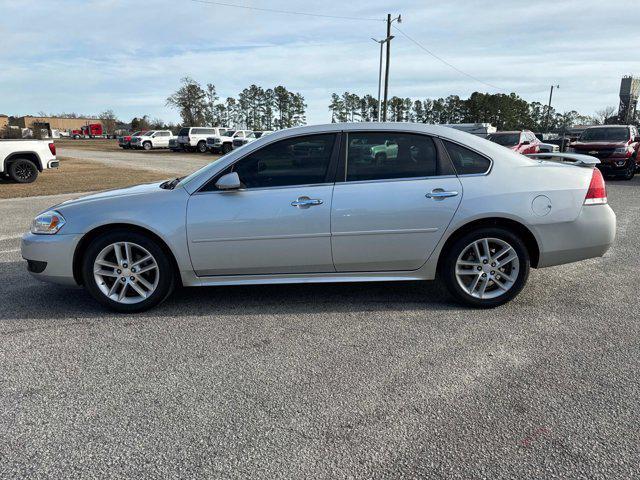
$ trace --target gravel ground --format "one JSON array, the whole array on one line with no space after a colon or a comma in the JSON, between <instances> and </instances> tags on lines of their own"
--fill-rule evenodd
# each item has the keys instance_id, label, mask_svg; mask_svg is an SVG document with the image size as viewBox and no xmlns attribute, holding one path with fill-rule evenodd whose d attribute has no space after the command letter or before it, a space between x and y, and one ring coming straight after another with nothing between
<instances>
[{"instance_id":1,"label":"gravel ground","mask_svg":"<svg viewBox=\"0 0 640 480\"><path fill-rule=\"evenodd\" d=\"M99 309L84 291L39 284L29 277L19 256L17 233L26 229L39 204L60 201L53 199L4 202L0 206L8 222L0 233L0 478L430 478L623 479L639 477L640 341L638 286L640 261L640 181L638 177L632 182L609 182L609 197L620 223L615 247L603 258L532 272L528 286L514 302L492 311L460 309L436 283L417 283L238 287L181 290L158 309L136 316L115 315Z\"/></svg>"},{"instance_id":2,"label":"gravel ground","mask_svg":"<svg viewBox=\"0 0 640 480\"><path fill-rule=\"evenodd\" d=\"M193 152L171 152L167 150L156 150L148 152L135 150L97 151L78 148L71 148L64 146L59 146L57 150L58 156L63 157L98 161L102 163L115 166L124 166L165 172L169 174L182 175L188 174L220 157L209 153L202 154Z\"/></svg>"}]
</instances>

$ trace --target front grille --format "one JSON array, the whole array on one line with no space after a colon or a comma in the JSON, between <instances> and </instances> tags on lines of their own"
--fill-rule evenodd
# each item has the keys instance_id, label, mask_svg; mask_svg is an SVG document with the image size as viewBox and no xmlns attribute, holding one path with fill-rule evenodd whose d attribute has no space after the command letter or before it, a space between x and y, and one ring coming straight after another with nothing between
<instances>
[{"instance_id":1,"label":"front grille","mask_svg":"<svg viewBox=\"0 0 640 480\"><path fill-rule=\"evenodd\" d=\"M614 153L614 149L610 149L592 150L586 149L588 150L584 150L576 152L577 153L593 156L597 158L605 158L609 157Z\"/></svg>"}]
</instances>

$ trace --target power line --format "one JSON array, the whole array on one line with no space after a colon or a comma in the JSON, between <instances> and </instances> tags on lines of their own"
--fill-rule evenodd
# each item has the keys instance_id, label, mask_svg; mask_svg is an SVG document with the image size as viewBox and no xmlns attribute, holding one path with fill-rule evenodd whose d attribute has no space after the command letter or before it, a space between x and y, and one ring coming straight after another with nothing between
<instances>
[{"instance_id":1,"label":"power line","mask_svg":"<svg viewBox=\"0 0 640 480\"><path fill-rule=\"evenodd\" d=\"M499 91L507 91L502 88L482 80L462 70L444 59L425 47L420 43L401 30L396 26L392 25L394 29L407 39L434 58L461 74L478 82L495 89Z\"/></svg>"},{"instance_id":2,"label":"power line","mask_svg":"<svg viewBox=\"0 0 640 480\"><path fill-rule=\"evenodd\" d=\"M295 11L257 7L210 0L190 0L194 3L198 3L208 5L212 5L236 8L273 13L295 15L313 17L348 20L367 21L385 21L382 19L350 16L346 16L312 13Z\"/></svg>"}]
</instances>

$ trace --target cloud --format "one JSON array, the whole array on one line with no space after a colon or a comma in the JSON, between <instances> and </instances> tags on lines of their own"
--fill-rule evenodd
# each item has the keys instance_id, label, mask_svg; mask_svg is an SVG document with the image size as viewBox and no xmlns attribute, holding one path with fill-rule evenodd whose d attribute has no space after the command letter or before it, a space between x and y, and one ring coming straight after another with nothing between
<instances>
[{"instance_id":1,"label":"cloud","mask_svg":"<svg viewBox=\"0 0 640 480\"><path fill-rule=\"evenodd\" d=\"M282 84L305 95L310 123L327 122L329 94L349 90L360 94L377 92L378 47L369 37L384 37L384 23L303 17L207 5L184 0L159 0L146 3L121 0L0 2L0 32L5 40L0 55L0 87L4 93L3 108L7 114L72 111L94 113L111 108L124 119L144 114L176 121L177 113L165 107L164 100L177 86L181 77L188 75L203 83L214 83L222 97L233 96L253 82L266 88ZM458 1L429 5L422 1L395 2L394 11L403 15L401 29L446 60L483 81L517 93L528 100L546 102L549 84L562 85L554 98L555 108L590 113L604 106L616 104L620 76L640 71L640 60L634 49L640 42L640 33L630 12L637 6L636 1L555 1L521 2L502 0L492 2ZM456 94L464 97L476 90L491 92L490 88L454 71L397 34L392 43L390 94L420 98ZM389 2L354 1L348 4L331 0L293 5L290 1L278 0L267 3L272 8L376 18L384 18ZM251 0L236 0L246 5L265 5Z\"/></svg>"}]
</instances>

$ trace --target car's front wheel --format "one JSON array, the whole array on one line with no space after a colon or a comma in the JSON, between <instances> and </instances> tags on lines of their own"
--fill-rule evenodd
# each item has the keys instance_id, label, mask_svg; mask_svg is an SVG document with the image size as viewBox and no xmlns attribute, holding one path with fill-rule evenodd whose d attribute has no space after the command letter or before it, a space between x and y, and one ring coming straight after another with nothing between
<instances>
[{"instance_id":1,"label":"car's front wheel","mask_svg":"<svg viewBox=\"0 0 640 480\"><path fill-rule=\"evenodd\" d=\"M207 146L205 141L201 141L197 143L197 148L200 153L206 153L207 151Z\"/></svg>"},{"instance_id":2,"label":"car's front wheel","mask_svg":"<svg viewBox=\"0 0 640 480\"><path fill-rule=\"evenodd\" d=\"M480 308L493 308L510 301L522 290L527 280L530 268L530 257L524 242L516 235L506 229L489 227L476 230L468 233L455 240L445 254L440 272L451 294L461 303Z\"/></svg>"},{"instance_id":3,"label":"car's front wheel","mask_svg":"<svg viewBox=\"0 0 640 480\"><path fill-rule=\"evenodd\" d=\"M621 177L625 180L631 180L634 178L636 171L636 160L634 157L630 157L627 162L624 173Z\"/></svg>"},{"instance_id":4,"label":"car's front wheel","mask_svg":"<svg viewBox=\"0 0 640 480\"><path fill-rule=\"evenodd\" d=\"M151 142L144 142L143 145L144 150L148 151L152 149L152 145Z\"/></svg>"},{"instance_id":5,"label":"car's front wheel","mask_svg":"<svg viewBox=\"0 0 640 480\"><path fill-rule=\"evenodd\" d=\"M128 313L144 311L157 305L166 299L175 288L175 272L171 261L157 242L140 233L123 230L119 230L96 238L89 246L85 252L82 269L84 284L87 289L96 300L112 310Z\"/></svg>"}]
</instances>

